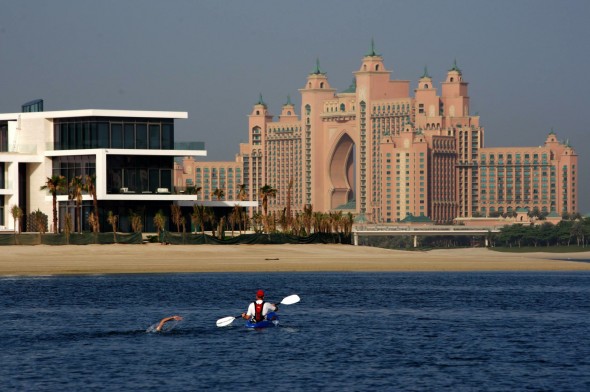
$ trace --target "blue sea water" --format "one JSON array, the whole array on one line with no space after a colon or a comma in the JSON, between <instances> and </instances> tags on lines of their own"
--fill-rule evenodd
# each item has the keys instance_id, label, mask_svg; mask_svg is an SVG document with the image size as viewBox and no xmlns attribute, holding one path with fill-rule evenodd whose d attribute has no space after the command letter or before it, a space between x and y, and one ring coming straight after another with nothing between
<instances>
[{"instance_id":1,"label":"blue sea water","mask_svg":"<svg viewBox=\"0 0 590 392\"><path fill-rule=\"evenodd\" d=\"M590 391L590 273L277 273L132 275L23 278L0 278L0 378L2 391L150 391L181 390L376 391ZM214 324L217 319L242 313L258 288L266 289L268 301L278 301L294 292L302 298L300 303L280 307L280 326L258 331L246 330L238 319L229 327L219 328ZM146 329L162 317L174 314L184 315L184 320L168 333L146 333Z\"/></svg>"}]
</instances>

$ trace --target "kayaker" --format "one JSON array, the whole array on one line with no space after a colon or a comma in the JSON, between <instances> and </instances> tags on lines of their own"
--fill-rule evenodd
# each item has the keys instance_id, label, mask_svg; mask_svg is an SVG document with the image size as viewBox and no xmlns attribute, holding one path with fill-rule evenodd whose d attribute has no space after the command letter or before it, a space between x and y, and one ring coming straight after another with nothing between
<instances>
[{"instance_id":1,"label":"kayaker","mask_svg":"<svg viewBox=\"0 0 590 392\"><path fill-rule=\"evenodd\" d=\"M265 294L263 290L258 290L256 296L256 300L250 304L246 313L242 313L242 318L247 320L251 320L255 322L259 322L265 319L266 315L270 312L278 311L278 305L263 301Z\"/></svg>"},{"instance_id":2,"label":"kayaker","mask_svg":"<svg viewBox=\"0 0 590 392\"><path fill-rule=\"evenodd\" d=\"M166 322L174 320L179 321L183 319L181 316L175 315L173 316L167 317L162 319L159 323L157 327L156 326L156 331L160 332Z\"/></svg>"}]
</instances>

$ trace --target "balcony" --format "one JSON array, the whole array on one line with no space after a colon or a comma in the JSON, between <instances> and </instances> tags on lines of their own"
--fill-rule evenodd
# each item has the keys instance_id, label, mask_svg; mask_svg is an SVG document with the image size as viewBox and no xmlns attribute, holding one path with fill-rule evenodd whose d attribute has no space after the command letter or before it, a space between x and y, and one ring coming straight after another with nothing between
<instances>
[{"instance_id":1,"label":"balcony","mask_svg":"<svg viewBox=\"0 0 590 392\"><path fill-rule=\"evenodd\" d=\"M0 154L6 153L17 154L22 154L33 155L37 154L38 145L36 144L17 144L13 145L9 145L7 151L0 151Z\"/></svg>"}]
</instances>

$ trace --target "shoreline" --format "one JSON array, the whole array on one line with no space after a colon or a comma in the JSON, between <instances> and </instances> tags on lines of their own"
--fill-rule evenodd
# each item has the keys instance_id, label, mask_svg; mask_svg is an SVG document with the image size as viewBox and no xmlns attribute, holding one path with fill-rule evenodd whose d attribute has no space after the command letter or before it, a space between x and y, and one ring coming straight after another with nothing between
<instances>
[{"instance_id":1,"label":"shoreline","mask_svg":"<svg viewBox=\"0 0 590 392\"><path fill-rule=\"evenodd\" d=\"M55 246L46 245L24 246L0 246L0 276L25 276L157 273L250 272L409 272L526 271L590 271L590 263L582 260L590 260L590 252L566 253L513 253L495 252L485 248L443 249L424 251L393 250L370 247L335 244L283 245L170 245L150 244L136 245L113 244L109 245L77 245Z\"/></svg>"}]
</instances>

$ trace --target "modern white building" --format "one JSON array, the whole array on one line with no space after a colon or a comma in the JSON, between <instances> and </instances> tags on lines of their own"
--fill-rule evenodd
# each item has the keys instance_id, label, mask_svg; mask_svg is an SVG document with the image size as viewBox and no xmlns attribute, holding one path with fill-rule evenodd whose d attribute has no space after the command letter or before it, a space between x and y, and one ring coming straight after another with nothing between
<instances>
[{"instance_id":1,"label":"modern white building","mask_svg":"<svg viewBox=\"0 0 590 392\"><path fill-rule=\"evenodd\" d=\"M197 201L197 195L185 193L185 189L173 186L174 157L207 156L202 142L175 143L174 130L174 120L188 118L187 112L108 110L92 109L42 112L42 100L23 105L23 112L0 114L0 230L14 230L14 222L11 212L13 206L18 205L24 212L20 228L24 230L26 216L34 211L41 210L49 219L49 230L52 231L52 198L49 192L41 189L52 175L63 175L68 183L77 176L95 175L101 230L112 230L106 221L109 210L119 217L119 231L130 231L130 215L135 212L143 217L144 232L154 231L153 217L160 209L169 217L171 204L183 206L183 214L188 215ZM64 190L58 197L59 226L63 227L65 212L69 211L74 218L75 204ZM92 209L92 197L84 193L82 208L82 226L84 230L90 230L87 218ZM232 207L232 202L208 202L210 207ZM242 202L245 207L256 203Z\"/></svg>"}]
</instances>

